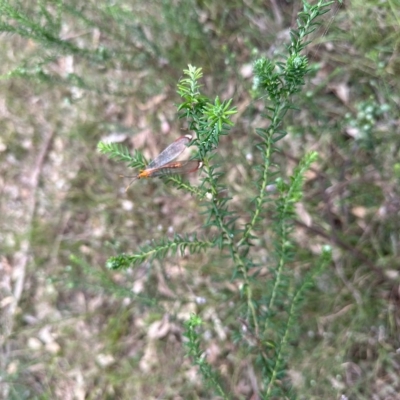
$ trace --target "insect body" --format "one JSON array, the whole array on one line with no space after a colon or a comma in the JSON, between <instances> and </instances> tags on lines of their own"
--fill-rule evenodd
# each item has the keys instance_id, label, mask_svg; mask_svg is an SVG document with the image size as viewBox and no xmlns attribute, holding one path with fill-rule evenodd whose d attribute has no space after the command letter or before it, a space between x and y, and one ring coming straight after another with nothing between
<instances>
[{"instance_id":1,"label":"insect body","mask_svg":"<svg viewBox=\"0 0 400 400\"><path fill-rule=\"evenodd\" d=\"M198 160L178 161L172 161L184 151L192 138L192 135L186 135L177 139L160 153L154 160L149 163L145 169L140 171L129 184L127 188L137 179L149 178L165 176L176 174L182 174L194 172L202 167L202 162Z\"/></svg>"},{"instance_id":2,"label":"insect body","mask_svg":"<svg viewBox=\"0 0 400 400\"><path fill-rule=\"evenodd\" d=\"M187 161L180 161L170 162L160 167L152 168L147 168L139 173L136 177L136 179L150 178L157 177L166 176L176 174L182 174L194 172L203 166L201 161L195 160L191 160Z\"/></svg>"}]
</instances>

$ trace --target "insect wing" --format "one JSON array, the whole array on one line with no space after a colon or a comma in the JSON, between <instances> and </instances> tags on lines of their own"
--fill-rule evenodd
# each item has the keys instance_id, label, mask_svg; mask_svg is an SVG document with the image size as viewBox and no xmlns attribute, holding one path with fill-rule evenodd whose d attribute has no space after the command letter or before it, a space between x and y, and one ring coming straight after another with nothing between
<instances>
[{"instance_id":1,"label":"insect wing","mask_svg":"<svg viewBox=\"0 0 400 400\"><path fill-rule=\"evenodd\" d=\"M197 160L190 160L188 161L181 161L171 162L164 165L162 167L156 168L153 170L148 170L149 174L149 177L156 177L167 176L177 174L184 174L193 172L197 171L201 167L203 163Z\"/></svg>"},{"instance_id":2,"label":"insect wing","mask_svg":"<svg viewBox=\"0 0 400 400\"><path fill-rule=\"evenodd\" d=\"M156 158L147 165L146 170L159 168L170 162L180 155L184 151L191 140L193 136L187 135L177 139L160 153Z\"/></svg>"}]
</instances>

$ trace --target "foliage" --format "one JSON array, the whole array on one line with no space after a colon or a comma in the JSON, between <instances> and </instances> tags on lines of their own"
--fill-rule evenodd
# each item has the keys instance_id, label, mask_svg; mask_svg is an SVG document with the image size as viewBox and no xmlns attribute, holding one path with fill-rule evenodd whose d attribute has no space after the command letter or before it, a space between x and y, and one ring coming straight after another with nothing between
<instances>
[{"instance_id":1,"label":"foliage","mask_svg":"<svg viewBox=\"0 0 400 400\"><path fill-rule=\"evenodd\" d=\"M0 1L2 42L2 92L0 153L1 185L0 267L2 303L0 342L2 381L0 398L64 398L70 392L84 398L176 398L251 398L386 398L399 392L398 334L400 325L398 301L399 185L398 124L399 84L398 29L400 14L393 1L339 3L323 18L331 3L304 4L295 22L293 18L302 3L249 1L103 1ZM125 165L142 171L149 162L139 148L151 152L169 140L168 133L182 129L193 131L192 158L203 161L205 167L189 177L177 175L137 182L124 194L120 181ZM178 79L178 118L172 109ZM99 151L115 161L110 164L93 149L97 142ZM255 57L252 82L249 71L251 56ZM332 263L327 243L334 247Z\"/></svg>"},{"instance_id":2,"label":"foliage","mask_svg":"<svg viewBox=\"0 0 400 400\"><path fill-rule=\"evenodd\" d=\"M330 251L326 249L322 258L313 268L311 274L297 285L288 270L295 257L295 247L291 240L292 222L294 215L294 206L302 197L302 184L305 174L317 157L315 152L305 155L288 183L279 177L279 171L273 168L272 157L277 150L277 143L287 134L281 127L286 112L293 107L292 95L299 91L304 83L304 77L309 70L307 58L300 54L306 44L305 39L316 27L315 19L327 11L330 3L319 2L315 7L305 4L304 11L299 14L298 30L291 33L292 42L288 47L288 58L285 62L274 63L262 57L254 62L255 88L261 93L266 92L269 104L264 115L270 122L268 128L256 130L260 140L258 147L264 160L258 169L259 176L257 183L258 195L252 199L253 208L247 218L249 222L243 227L237 225L239 214L229 208L231 197L220 194L229 189L222 182L223 170L213 164L213 151L218 148L220 137L227 134L233 124L230 118L236 111L231 105L232 100L222 102L217 96L214 103L201 93L201 69L189 65L178 85L178 93L184 100L178 108L181 118L187 118L190 131L196 132L196 138L190 143L198 148L196 157L204 161L203 177L200 189L206 193L203 199L205 221L203 226L205 232L215 228L215 233L209 233L206 241L189 241L191 253L216 247L222 252L230 255L233 267L232 279L241 283L238 319L243 319L250 334L256 338L258 345L249 347L250 353L257 354L263 370L260 394L264 399L288 395L289 391L278 383L285 377L286 364L284 356L291 332L298 318L300 305L309 286L318 271L328 264ZM269 209L276 209L271 224L275 239L275 264L269 267L273 280L264 282L265 289L261 295L254 295L255 283L262 268L251 252L252 243L263 230L264 209L268 203ZM162 260L168 252L188 244L177 236L172 242L155 244L150 248L133 255L120 255L109 260L108 268L116 269L145 261L149 257ZM220 394L227 398L209 366L201 356L200 345L201 341L195 330L200 321L193 317L197 323L188 323L186 335L189 339L189 351L207 382ZM127 162L120 154L128 154L118 146L99 143L99 151ZM274 182L279 194L274 206L268 200L266 187ZM133 160L130 165L136 165Z\"/></svg>"}]
</instances>

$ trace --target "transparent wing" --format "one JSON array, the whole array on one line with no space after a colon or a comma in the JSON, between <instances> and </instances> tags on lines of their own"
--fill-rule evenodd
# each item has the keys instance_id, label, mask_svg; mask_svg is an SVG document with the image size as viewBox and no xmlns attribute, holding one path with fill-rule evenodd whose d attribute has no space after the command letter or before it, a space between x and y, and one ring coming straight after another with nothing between
<instances>
[{"instance_id":1,"label":"transparent wing","mask_svg":"<svg viewBox=\"0 0 400 400\"><path fill-rule=\"evenodd\" d=\"M146 170L153 169L161 167L170 162L180 155L184 151L191 140L193 136L187 135L177 139L160 153L154 160L150 162L146 168Z\"/></svg>"}]
</instances>

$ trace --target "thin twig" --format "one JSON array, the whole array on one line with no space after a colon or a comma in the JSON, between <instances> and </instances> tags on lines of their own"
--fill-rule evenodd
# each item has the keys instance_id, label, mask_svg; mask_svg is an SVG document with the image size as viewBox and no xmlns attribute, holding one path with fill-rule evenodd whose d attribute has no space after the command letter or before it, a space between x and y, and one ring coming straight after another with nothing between
<instances>
[{"instance_id":1,"label":"thin twig","mask_svg":"<svg viewBox=\"0 0 400 400\"><path fill-rule=\"evenodd\" d=\"M51 146L54 135L54 130L49 133L43 142L35 162L30 176L27 181L29 186L29 195L27 196L26 217L26 225L27 239L23 240L19 249L14 258L14 265L13 267L16 278L13 291L14 301L10 304L9 311L9 319L5 334L6 337L13 332L13 314L14 316L18 304L21 298L25 281L26 269L30 257L31 249L31 244L30 233L36 209L37 197L37 191L39 184L40 178L45 160Z\"/></svg>"}]
</instances>

